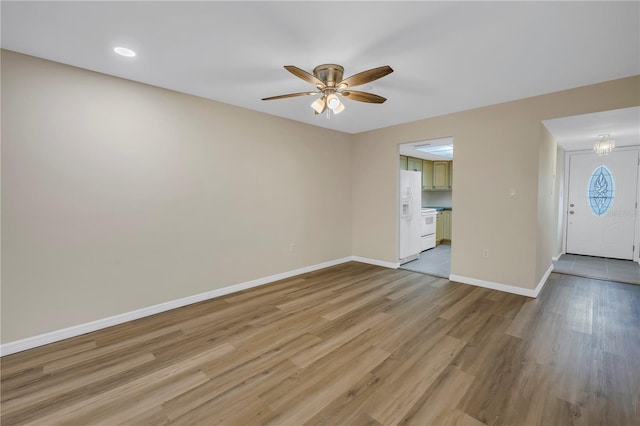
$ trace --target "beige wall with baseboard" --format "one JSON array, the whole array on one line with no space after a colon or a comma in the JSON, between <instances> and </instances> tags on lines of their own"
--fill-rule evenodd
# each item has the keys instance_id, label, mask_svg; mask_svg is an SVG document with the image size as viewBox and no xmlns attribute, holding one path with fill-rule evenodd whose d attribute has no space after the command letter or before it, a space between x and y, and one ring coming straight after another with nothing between
<instances>
[{"instance_id":1,"label":"beige wall with baseboard","mask_svg":"<svg viewBox=\"0 0 640 426\"><path fill-rule=\"evenodd\" d=\"M556 242L545 233L556 230L545 230L544 237L538 238L538 206L546 210L540 213L544 223L553 222L547 209L554 206L546 198L539 204L538 195L540 187L548 188L548 179L539 180L540 170L550 171L552 144L545 145L541 159L541 144L543 140L542 120L636 106L640 105L640 76L627 78L437 117L354 135L353 214L353 255L397 262L397 208L398 144L444 137L454 137L455 169L453 184L452 274L470 278L534 290L550 264ZM482 258L482 250L489 249L489 258ZM516 198L509 197L510 188L516 189Z\"/></svg>"},{"instance_id":2,"label":"beige wall with baseboard","mask_svg":"<svg viewBox=\"0 0 640 426\"><path fill-rule=\"evenodd\" d=\"M9 342L184 297L352 255L397 263L397 234L398 143L453 136L456 150L453 199L452 274L530 289L536 286L558 243L549 209L558 207L539 191L550 186L548 173L554 166L553 143L545 138L541 120L640 105L640 76L447 115L355 135L340 133L252 111L14 53L2 51L2 343ZM483 248L491 250L489 258L480 257ZM511 187L517 190L517 198L507 196Z\"/></svg>"},{"instance_id":3,"label":"beige wall with baseboard","mask_svg":"<svg viewBox=\"0 0 640 426\"><path fill-rule=\"evenodd\" d=\"M2 343L9 342L227 286L351 255L351 186L351 152L349 135L187 95L11 52L2 51ZM290 243L295 243L295 252L289 253Z\"/></svg>"}]
</instances>

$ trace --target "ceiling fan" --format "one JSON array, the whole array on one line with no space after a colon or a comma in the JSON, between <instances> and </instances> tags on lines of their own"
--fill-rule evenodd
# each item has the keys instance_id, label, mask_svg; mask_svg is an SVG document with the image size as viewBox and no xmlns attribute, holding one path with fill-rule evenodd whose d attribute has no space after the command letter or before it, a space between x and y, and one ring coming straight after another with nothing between
<instances>
[{"instance_id":1,"label":"ceiling fan","mask_svg":"<svg viewBox=\"0 0 640 426\"><path fill-rule=\"evenodd\" d=\"M331 110L335 115L341 112L346 108L337 95L356 101L381 104L385 102L386 98L370 93L359 91L349 90L352 87L368 83L383 77L394 71L390 66L383 66L364 71L343 79L344 67L334 64L324 64L315 67L312 74L292 65L283 66L289 72L305 81L315 85L316 90L275 96L265 98L261 100L271 100L310 95L323 95L311 104L315 114L320 114L326 111L328 118Z\"/></svg>"}]
</instances>

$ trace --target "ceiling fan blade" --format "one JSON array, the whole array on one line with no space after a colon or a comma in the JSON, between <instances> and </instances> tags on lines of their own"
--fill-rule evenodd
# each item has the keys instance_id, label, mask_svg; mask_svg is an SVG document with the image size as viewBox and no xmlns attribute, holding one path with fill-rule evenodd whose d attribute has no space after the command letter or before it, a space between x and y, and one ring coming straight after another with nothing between
<instances>
[{"instance_id":1,"label":"ceiling fan blade","mask_svg":"<svg viewBox=\"0 0 640 426\"><path fill-rule=\"evenodd\" d=\"M349 99L362 102L373 103L378 103L380 104L385 102L386 98L370 93L359 91L345 91L341 92L335 92Z\"/></svg>"},{"instance_id":2,"label":"ceiling fan blade","mask_svg":"<svg viewBox=\"0 0 640 426\"><path fill-rule=\"evenodd\" d=\"M338 87L343 87L343 88L356 86L371 82L378 79L383 77L393 72L392 68L388 66L382 66L377 68L372 69L358 73L345 79L338 84Z\"/></svg>"},{"instance_id":3,"label":"ceiling fan blade","mask_svg":"<svg viewBox=\"0 0 640 426\"><path fill-rule=\"evenodd\" d=\"M315 95L319 93L317 92L301 92L297 93L294 93L275 96L264 98L262 98L263 101L267 100L271 100L288 98L302 96L311 95Z\"/></svg>"},{"instance_id":4,"label":"ceiling fan blade","mask_svg":"<svg viewBox=\"0 0 640 426\"><path fill-rule=\"evenodd\" d=\"M324 88L325 84L319 79L313 75L297 67L290 65L288 65L283 67L296 76L300 78L305 81L315 85L320 88L320 87Z\"/></svg>"}]
</instances>

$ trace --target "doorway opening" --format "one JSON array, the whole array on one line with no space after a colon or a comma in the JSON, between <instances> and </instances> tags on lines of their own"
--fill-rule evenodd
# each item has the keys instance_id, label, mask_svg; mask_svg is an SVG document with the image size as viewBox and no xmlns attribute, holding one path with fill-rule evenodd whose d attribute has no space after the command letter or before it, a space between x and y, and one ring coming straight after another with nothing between
<instances>
[{"instance_id":1,"label":"doorway opening","mask_svg":"<svg viewBox=\"0 0 640 426\"><path fill-rule=\"evenodd\" d=\"M399 250L400 268L448 279L451 274L451 253L453 221L453 137L442 138L399 144L400 201ZM409 191L407 182L411 179L419 179L420 186L418 206L414 206L411 219L403 213L406 208L403 195ZM412 227L410 223L417 220L418 224ZM407 250L409 246L413 248L410 254Z\"/></svg>"},{"instance_id":2,"label":"doorway opening","mask_svg":"<svg viewBox=\"0 0 640 426\"><path fill-rule=\"evenodd\" d=\"M569 158L567 199L569 204L566 219L567 228L566 237L566 253L571 254L627 260L633 260L635 248L634 238L637 225L637 207L639 148L628 148L615 151L605 156L598 155L592 151L570 153Z\"/></svg>"},{"instance_id":3,"label":"doorway opening","mask_svg":"<svg viewBox=\"0 0 640 426\"><path fill-rule=\"evenodd\" d=\"M640 230L637 206L638 205L640 150L636 147L619 148L606 156L600 156L592 151L570 152L568 156L568 182L566 219L565 252L554 264L554 272L599 279L640 285L640 265L633 260L637 257L636 235Z\"/></svg>"},{"instance_id":4,"label":"doorway opening","mask_svg":"<svg viewBox=\"0 0 640 426\"><path fill-rule=\"evenodd\" d=\"M637 212L640 199L640 106L542 121L564 153L564 189L560 191L558 207L562 249L560 255L554 259L554 272L625 283L640 284L640 217ZM615 147L612 151L599 154L595 152L595 146L604 136L615 141Z\"/></svg>"}]
</instances>

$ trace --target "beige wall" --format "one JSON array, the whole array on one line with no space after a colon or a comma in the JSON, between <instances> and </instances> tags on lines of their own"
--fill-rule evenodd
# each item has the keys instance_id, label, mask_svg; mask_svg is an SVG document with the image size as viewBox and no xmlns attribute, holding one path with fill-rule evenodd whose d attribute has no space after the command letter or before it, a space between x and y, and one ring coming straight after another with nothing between
<instances>
[{"instance_id":1,"label":"beige wall","mask_svg":"<svg viewBox=\"0 0 640 426\"><path fill-rule=\"evenodd\" d=\"M4 51L2 52L2 342L9 342L246 281L352 255L388 262L397 262L397 231L398 143L453 136L456 152L453 199L452 274L533 289L558 251L557 220L549 212L559 204L545 192L552 183L549 172L564 165L540 121L547 119L640 105L640 76L428 119L356 135L343 134L199 98ZM508 197L509 188L517 189L517 198ZM490 258L481 258L483 248L490 249ZM289 253L289 243L297 244L295 253ZM555 193L563 187L555 178Z\"/></svg>"},{"instance_id":2,"label":"beige wall","mask_svg":"<svg viewBox=\"0 0 640 426\"><path fill-rule=\"evenodd\" d=\"M534 289L550 262L549 255L557 255L548 245L556 245L548 235L538 238L538 196L540 167L546 171L549 167L551 145L545 146L542 167L539 162L543 133L542 120L640 105L640 76L628 78L442 116L354 135L353 216L353 254L392 262L397 261L397 145L405 142L453 136L455 149L455 169L453 187L452 274L465 277L529 289ZM542 213L545 223L550 220L547 210L552 204L545 198ZM490 258L481 258L483 248L489 248ZM510 187L517 190L517 198L508 197Z\"/></svg>"},{"instance_id":3,"label":"beige wall","mask_svg":"<svg viewBox=\"0 0 640 426\"><path fill-rule=\"evenodd\" d=\"M351 255L351 159L350 136L252 111L10 52L2 51L2 340L8 342L219 288ZM289 243L296 243L296 251L289 254Z\"/></svg>"}]
</instances>

